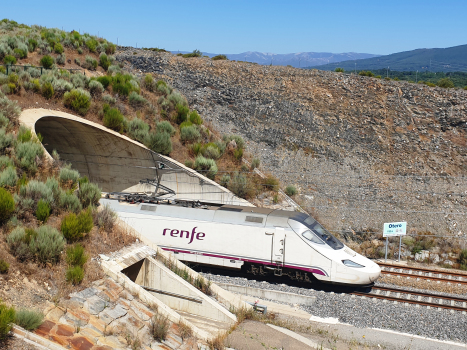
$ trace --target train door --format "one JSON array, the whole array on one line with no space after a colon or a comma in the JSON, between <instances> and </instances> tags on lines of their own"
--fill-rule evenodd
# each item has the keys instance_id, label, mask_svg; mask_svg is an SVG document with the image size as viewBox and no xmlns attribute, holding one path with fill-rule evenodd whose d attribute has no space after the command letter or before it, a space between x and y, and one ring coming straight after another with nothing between
<instances>
[{"instance_id":1,"label":"train door","mask_svg":"<svg viewBox=\"0 0 467 350\"><path fill-rule=\"evenodd\" d=\"M282 267L284 263L285 259L285 250L286 234L285 230L280 228L276 228L273 234L271 254L271 262L278 267Z\"/></svg>"}]
</instances>

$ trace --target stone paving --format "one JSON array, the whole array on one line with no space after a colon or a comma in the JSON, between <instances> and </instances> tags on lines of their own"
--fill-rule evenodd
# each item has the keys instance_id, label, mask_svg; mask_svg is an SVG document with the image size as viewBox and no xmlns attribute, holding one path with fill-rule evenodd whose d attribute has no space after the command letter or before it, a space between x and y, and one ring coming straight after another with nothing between
<instances>
[{"instance_id":1,"label":"stone paving","mask_svg":"<svg viewBox=\"0 0 467 350\"><path fill-rule=\"evenodd\" d=\"M155 341L150 333L151 320L157 311L143 304L120 285L109 278L94 282L92 286L80 292L71 294L70 299L62 301L56 305L51 303L44 312L46 316L44 322L35 332L37 334L69 349L90 350L132 349L162 349L166 350L175 349L185 350L198 349L197 340L192 338L184 340L179 336L177 324L171 324L167 338L161 342ZM137 341L142 342L140 347L134 346Z\"/></svg>"}]
</instances>

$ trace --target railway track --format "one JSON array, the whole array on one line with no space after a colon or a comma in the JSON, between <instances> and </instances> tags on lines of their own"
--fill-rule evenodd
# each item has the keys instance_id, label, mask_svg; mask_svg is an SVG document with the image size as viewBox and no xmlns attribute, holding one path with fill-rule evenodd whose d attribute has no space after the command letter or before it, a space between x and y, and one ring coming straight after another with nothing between
<instances>
[{"instance_id":1,"label":"railway track","mask_svg":"<svg viewBox=\"0 0 467 350\"><path fill-rule=\"evenodd\" d=\"M463 313L467 313L467 298L448 296L432 293L418 292L405 289L393 288L374 286L370 293L356 292L349 293L352 295L385 300L399 303L414 304L431 308L446 309L456 311L460 311Z\"/></svg>"},{"instance_id":2,"label":"railway track","mask_svg":"<svg viewBox=\"0 0 467 350\"><path fill-rule=\"evenodd\" d=\"M451 283L456 284L467 285L467 274L445 271L436 270L425 268L407 266L390 264L378 262L378 264L381 268L381 273L384 274L399 276L403 277L429 280L433 281Z\"/></svg>"}]
</instances>

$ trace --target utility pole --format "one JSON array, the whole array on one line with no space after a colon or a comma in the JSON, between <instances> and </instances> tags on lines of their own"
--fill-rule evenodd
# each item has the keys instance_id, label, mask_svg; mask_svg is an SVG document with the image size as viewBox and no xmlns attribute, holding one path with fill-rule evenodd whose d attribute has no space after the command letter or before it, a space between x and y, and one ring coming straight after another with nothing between
<instances>
[{"instance_id":1,"label":"utility pole","mask_svg":"<svg viewBox=\"0 0 467 350\"><path fill-rule=\"evenodd\" d=\"M388 65L387 72L387 79L388 77L389 67Z\"/></svg>"},{"instance_id":2,"label":"utility pole","mask_svg":"<svg viewBox=\"0 0 467 350\"><path fill-rule=\"evenodd\" d=\"M418 69L416 72L416 83L418 83Z\"/></svg>"},{"instance_id":3,"label":"utility pole","mask_svg":"<svg viewBox=\"0 0 467 350\"><path fill-rule=\"evenodd\" d=\"M355 75L356 73L356 61L355 63Z\"/></svg>"}]
</instances>

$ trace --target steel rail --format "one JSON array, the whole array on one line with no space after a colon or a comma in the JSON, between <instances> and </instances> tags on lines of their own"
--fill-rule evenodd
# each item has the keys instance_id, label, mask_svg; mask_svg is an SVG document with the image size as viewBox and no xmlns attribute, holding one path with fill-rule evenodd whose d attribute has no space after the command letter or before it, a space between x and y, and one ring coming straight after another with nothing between
<instances>
[{"instance_id":1,"label":"steel rail","mask_svg":"<svg viewBox=\"0 0 467 350\"><path fill-rule=\"evenodd\" d=\"M440 274L449 275L459 277L463 277L467 279L467 273L463 273L446 271L435 270L427 268L419 267L411 267L403 265L393 264L384 263L380 262L377 262L378 265L382 267L394 268L397 269L410 270L429 273Z\"/></svg>"},{"instance_id":2,"label":"steel rail","mask_svg":"<svg viewBox=\"0 0 467 350\"><path fill-rule=\"evenodd\" d=\"M397 293L410 295L424 297L440 299L458 302L462 302L467 303L467 298L458 297L452 296L441 295L433 293L427 293L408 290L404 289L394 288L384 287L374 286L371 291L375 290L379 290L393 293Z\"/></svg>"}]
</instances>

